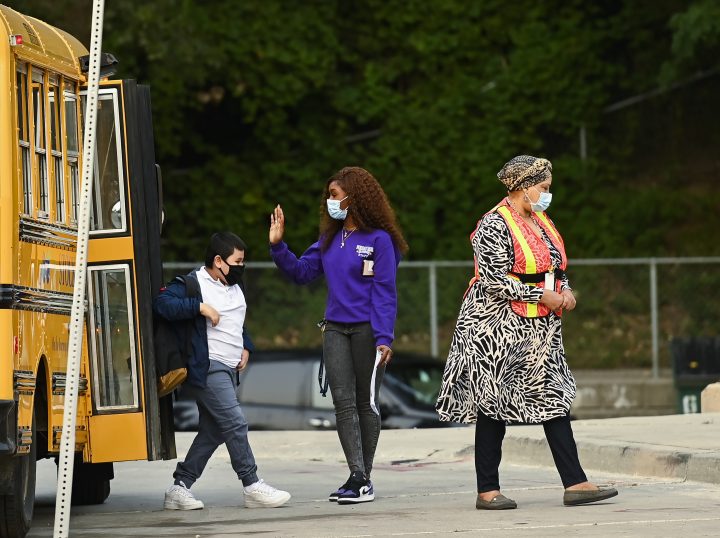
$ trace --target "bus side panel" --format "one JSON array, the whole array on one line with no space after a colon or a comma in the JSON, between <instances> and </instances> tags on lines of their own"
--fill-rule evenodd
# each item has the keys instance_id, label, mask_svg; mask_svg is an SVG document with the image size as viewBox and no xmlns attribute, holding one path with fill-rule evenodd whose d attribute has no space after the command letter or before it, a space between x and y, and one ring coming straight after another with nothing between
<instances>
[{"instance_id":1,"label":"bus side panel","mask_svg":"<svg viewBox=\"0 0 720 538\"><path fill-rule=\"evenodd\" d=\"M14 353L14 339L13 311L1 304L2 300L0 298L0 342L3 342L0 346L0 413L6 411L10 412L15 405L11 403L14 399L13 386L13 375L15 354ZM0 416L0 423L2 423L4 417ZM0 439L3 433L0 430Z\"/></svg>"},{"instance_id":2,"label":"bus side panel","mask_svg":"<svg viewBox=\"0 0 720 538\"><path fill-rule=\"evenodd\" d=\"M0 87L6 93L0 101L0 170L0 243L3 249L3 254L0 258L0 284L11 284L13 280L13 266L17 254L12 250L16 242L17 204L14 197L15 179L18 173L18 164L17 132L14 120L16 107L15 102L14 80L15 62L6 37L0 43ZM0 401L10 401L14 400L13 387L13 328L11 324L12 317L9 310L1 310L0 315L0 386ZM4 298L0 292L0 308L6 309Z\"/></svg>"},{"instance_id":3,"label":"bus side panel","mask_svg":"<svg viewBox=\"0 0 720 538\"><path fill-rule=\"evenodd\" d=\"M48 450L55 453L59 448L59 433L62 428L69 340L69 328L74 277L73 270L75 252L69 249L62 249L25 241L18 241L18 275L15 290L13 320L10 324L14 332L17 350L14 360L16 374L31 374L35 377L33 387L18 386L20 397L17 409L17 427L25 429L32 425L34 399L41 389L47 397L48 410L39 410L47 421L37 425L48 430ZM77 408L77 429L76 444L81 448L86 441L87 415L89 411L86 395L88 374L87 355L84 350L81 360L81 387ZM44 360L46 365L45 378L37 378L40 364Z\"/></svg>"},{"instance_id":4,"label":"bus side panel","mask_svg":"<svg viewBox=\"0 0 720 538\"><path fill-rule=\"evenodd\" d=\"M69 350L69 329L70 318L66 316L52 316L54 322L59 324L48 333L53 335L49 346L47 380L37 379L37 387L42 383L47 383L48 410L47 419L48 452L52 454L59 454L60 448L61 434L63 426L65 401L65 388L64 384ZM85 329L83 335L79 384L77 395L75 451L87 450L88 434L88 421L91 414L91 385L89 381L89 369L87 352L88 348Z\"/></svg>"},{"instance_id":5,"label":"bus side panel","mask_svg":"<svg viewBox=\"0 0 720 538\"><path fill-rule=\"evenodd\" d=\"M31 373L35 376L40 357L44 354L46 347L44 328L46 319L44 315L36 312L25 310L16 310L18 321L19 355L16 359L16 371L26 374ZM25 387L21 388L18 385L17 420L18 431L28 431L32 425L32 416L34 392L34 388ZM18 443L18 451L25 450L24 445ZM37 378L33 384L37 384Z\"/></svg>"},{"instance_id":6,"label":"bus side panel","mask_svg":"<svg viewBox=\"0 0 720 538\"><path fill-rule=\"evenodd\" d=\"M161 459L172 459L176 457L171 398L158 399L156 387L156 374L153 339L152 300L162 285L162 267L160 253L160 233L161 213L158 180L156 172L150 94L148 86L137 85L133 80L124 80L123 85L127 135L127 148L132 210L132 223L135 257L138 306L138 319L143 362L144 394L147 428L148 459L152 460Z\"/></svg>"},{"instance_id":7,"label":"bus side panel","mask_svg":"<svg viewBox=\"0 0 720 538\"><path fill-rule=\"evenodd\" d=\"M143 460L147 459L148 454L145 446L144 431L144 417L142 412L130 413L108 415L95 415L90 418L90 429L92 436L90 448L92 463Z\"/></svg>"},{"instance_id":8,"label":"bus side panel","mask_svg":"<svg viewBox=\"0 0 720 538\"><path fill-rule=\"evenodd\" d=\"M0 456L14 453L16 448L16 435L17 429L16 408L13 396L12 384L13 380L13 366L15 357L13 347L13 320L12 311L3 307L0 311L0 341L5 343L0 348L0 379L8 385L7 392L0 391L0 428Z\"/></svg>"}]
</instances>

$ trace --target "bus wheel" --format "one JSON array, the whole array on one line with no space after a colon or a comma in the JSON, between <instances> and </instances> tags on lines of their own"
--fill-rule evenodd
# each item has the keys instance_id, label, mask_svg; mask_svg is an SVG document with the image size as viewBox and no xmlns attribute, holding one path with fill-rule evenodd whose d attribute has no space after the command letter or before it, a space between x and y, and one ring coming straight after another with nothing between
<instances>
[{"instance_id":1,"label":"bus wheel","mask_svg":"<svg viewBox=\"0 0 720 538\"><path fill-rule=\"evenodd\" d=\"M102 504L108 497L110 493L110 481L114 476L112 463L84 463L82 460L82 454L77 454L74 465L71 503L73 505L87 505Z\"/></svg>"},{"instance_id":2,"label":"bus wheel","mask_svg":"<svg viewBox=\"0 0 720 538\"><path fill-rule=\"evenodd\" d=\"M36 472L37 434L33 418L33 431L32 442L29 454L0 459L0 483L10 485L9 490L0 494L0 538L24 538L30 528L33 516L35 497Z\"/></svg>"}]
</instances>

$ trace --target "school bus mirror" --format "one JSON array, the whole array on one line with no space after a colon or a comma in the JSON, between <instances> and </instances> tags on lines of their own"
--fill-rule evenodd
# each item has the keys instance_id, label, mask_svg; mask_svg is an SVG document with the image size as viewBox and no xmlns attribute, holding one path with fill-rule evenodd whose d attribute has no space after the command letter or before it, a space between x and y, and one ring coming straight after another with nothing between
<instances>
[{"instance_id":1,"label":"school bus mirror","mask_svg":"<svg viewBox=\"0 0 720 538\"><path fill-rule=\"evenodd\" d=\"M115 74L117 70L117 65L119 62L113 54L109 53L101 53L100 66L100 77L103 78L109 77ZM89 55L86 55L79 58L80 65L82 73L87 73L89 69Z\"/></svg>"},{"instance_id":2,"label":"school bus mirror","mask_svg":"<svg viewBox=\"0 0 720 538\"><path fill-rule=\"evenodd\" d=\"M118 201L112 206L111 213L111 220L112 224L116 229L120 229L123 227L122 218L122 206L120 201Z\"/></svg>"},{"instance_id":3,"label":"school bus mirror","mask_svg":"<svg viewBox=\"0 0 720 538\"><path fill-rule=\"evenodd\" d=\"M157 163L155 163L156 178L158 201L158 209L160 216L160 231L162 234L162 231L165 219L164 207L163 194L163 186L162 171L160 165Z\"/></svg>"}]
</instances>

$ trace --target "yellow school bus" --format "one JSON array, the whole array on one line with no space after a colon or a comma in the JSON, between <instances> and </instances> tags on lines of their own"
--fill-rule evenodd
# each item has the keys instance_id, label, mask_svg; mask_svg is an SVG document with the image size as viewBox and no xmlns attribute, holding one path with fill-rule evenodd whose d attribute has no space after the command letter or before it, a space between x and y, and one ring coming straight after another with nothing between
<instances>
[{"instance_id":1,"label":"yellow school bus","mask_svg":"<svg viewBox=\"0 0 720 538\"><path fill-rule=\"evenodd\" d=\"M0 538L25 536L33 515L36 459L59 456L77 239L85 82L87 78L87 50L77 39L59 29L0 5L0 92L0 349ZM97 118L96 147L88 260L86 326L80 372L72 503L99 504L108 497L114 461L175 458L170 398L158 400L152 343L152 295L161 287L162 269L159 254L162 197L159 170L155 163L149 89L131 80L111 80L101 71ZM105 55L102 69L112 69L113 56Z\"/></svg>"}]
</instances>

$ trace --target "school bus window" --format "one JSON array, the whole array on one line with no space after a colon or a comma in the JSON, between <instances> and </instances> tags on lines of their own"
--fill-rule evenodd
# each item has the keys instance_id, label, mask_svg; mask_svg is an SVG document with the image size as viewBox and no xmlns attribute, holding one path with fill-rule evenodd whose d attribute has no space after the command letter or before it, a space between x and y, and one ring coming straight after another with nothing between
<instances>
[{"instance_id":1,"label":"school bus window","mask_svg":"<svg viewBox=\"0 0 720 538\"><path fill-rule=\"evenodd\" d=\"M125 199L123 166L119 116L118 95L117 90L101 90L98 101L96 128L96 158L94 179L91 229L95 234L122 231L126 230L127 220L125 209Z\"/></svg>"},{"instance_id":2,"label":"school bus window","mask_svg":"<svg viewBox=\"0 0 720 538\"><path fill-rule=\"evenodd\" d=\"M16 96L18 109L18 131L19 139L20 161L22 172L23 196L23 213L27 215L32 215L34 206L33 201L33 195L31 169L29 123L28 119L27 78L27 67L22 63L18 68L16 76L17 92Z\"/></svg>"},{"instance_id":3,"label":"school bus window","mask_svg":"<svg viewBox=\"0 0 720 538\"><path fill-rule=\"evenodd\" d=\"M71 212L71 222L76 225L79 213L79 172L77 158L74 161L69 158L68 160L70 175Z\"/></svg>"},{"instance_id":4,"label":"school bus window","mask_svg":"<svg viewBox=\"0 0 720 538\"><path fill-rule=\"evenodd\" d=\"M67 141L67 151L77 156L79 151L78 140L77 100L75 95L66 91L64 94L65 102L66 131Z\"/></svg>"},{"instance_id":5,"label":"school bus window","mask_svg":"<svg viewBox=\"0 0 720 538\"><path fill-rule=\"evenodd\" d=\"M90 267L90 326L94 329L91 338L93 365L93 378L95 386L94 399L95 408L99 411L108 411L139 407L138 386L132 302L132 297L129 286L130 278L130 270L128 265L102 266Z\"/></svg>"},{"instance_id":6,"label":"school bus window","mask_svg":"<svg viewBox=\"0 0 720 538\"><path fill-rule=\"evenodd\" d=\"M50 84L48 97L49 103L50 129L50 149L54 152L61 152L62 148L61 143L61 127L58 122L60 115L59 108L56 104L56 97L59 93L58 77L55 75L50 75Z\"/></svg>"},{"instance_id":7,"label":"school bus window","mask_svg":"<svg viewBox=\"0 0 720 538\"><path fill-rule=\"evenodd\" d=\"M26 97L27 77L26 68L21 65L16 73L16 92L18 123L18 130L19 140L29 142L28 131L28 123L26 113Z\"/></svg>"},{"instance_id":8,"label":"school bus window","mask_svg":"<svg viewBox=\"0 0 720 538\"><path fill-rule=\"evenodd\" d=\"M57 101L61 95L57 79L51 79L51 90L49 94L49 101L51 150L55 191L56 212L55 219L60 222L64 222L65 218L65 191L64 172L62 148L62 131L61 110Z\"/></svg>"},{"instance_id":9,"label":"school bus window","mask_svg":"<svg viewBox=\"0 0 720 538\"><path fill-rule=\"evenodd\" d=\"M72 92L64 91L65 117L66 149L70 182L70 219L71 223L77 223L79 208L79 175L78 158L79 154L78 143L78 130L77 99ZM72 87L66 84L66 88Z\"/></svg>"},{"instance_id":10,"label":"school bus window","mask_svg":"<svg viewBox=\"0 0 720 538\"><path fill-rule=\"evenodd\" d=\"M45 126L45 107L44 76L42 72L37 70L32 70L32 95L34 118L36 165L38 170L39 204L37 217L46 218L49 216L49 188L46 147Z\"/></svg>"}]
</instances>

